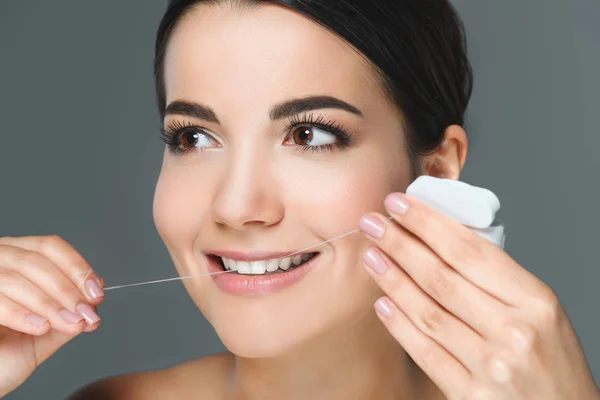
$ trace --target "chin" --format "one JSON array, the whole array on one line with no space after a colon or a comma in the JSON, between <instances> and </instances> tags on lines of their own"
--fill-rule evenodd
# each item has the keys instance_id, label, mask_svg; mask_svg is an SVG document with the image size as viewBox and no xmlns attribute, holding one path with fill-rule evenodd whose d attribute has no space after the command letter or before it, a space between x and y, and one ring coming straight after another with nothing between
<instances>
[{"instance_id":1,"label":"chin","mask_svg":"<svg viewBox=\"0 0 600 400\"><path fill-rule=\"evenodd\" d=\"M297 323L292 324L284 318L280 320L269 318L236 318L234 322L221 318L212 324L221 341L228 350L238 356L248 358L272 358L281 356L291 352L298 346L310 340L314 335L301 320L297 319ZM317 330L325 327L312 327Z\"/></svg>"},{"instance_id":2,"label":"chin","mask_svg":"<svg viewBox=\"0 0 600 400\"><path fill-rule=\"evenodd\" d=\"M232 307L223 304L219 305L212 303L210 309L210 322L223 344L232 353L243 358L276 358L295 353L302 349L308 349L313 343L319 347L318 342L331 334L335 337L357 322L361 315L372 315L370 302L364 301L359 297L346 299L341 303L334 302L327 296L317 296L318 291L314 291L312 296L306 296L295 301L281 301L281 299L265 299L252 305L247 303Z\"/></svg>"},{"instance_id":3,"label":"chin","mask_svg":"<svg viewBox=\"0 0 600 400\"><path fill-rule=\"evenodd\" d=\"M324 310L322 305L324 301L323 296L319 296L320 288L312 288L313 296L306 296L302 291L282 293L278 296L266 296L259 298L250 299L233 296L225 296L221 294L205 297L201 310L212 326L226 348L235 355L247 358L274 358L293 352L297 348L313 340L324 332L330 329L336 318L323 318L323 312L331 314L332 310ZM333 309L338 308L329 302Z\"/></svg>"},{"instance_id":4,"label":"chin","mask_svg":"<svg viewBox=\"0 0 600 400\"><path fill-rule=\"evenodd\" d=\"M229 351L237 356L245 358L276 358L292 351L295 346L290 338L244 337L233 335L219 335L220 338L224 345Z\"/></svg>"}]
</instances>

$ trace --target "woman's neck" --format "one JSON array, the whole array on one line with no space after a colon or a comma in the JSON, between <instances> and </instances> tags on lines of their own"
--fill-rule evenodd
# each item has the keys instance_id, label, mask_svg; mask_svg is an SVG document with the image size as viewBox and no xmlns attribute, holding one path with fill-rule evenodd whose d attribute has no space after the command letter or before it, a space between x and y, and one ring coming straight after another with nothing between
<instances>
[{"instance_id":1,"label":"woman's neck","mask_svg":"<svg viewBox=\"0 0 600 400\"><path fill-rule=\"evenodd\" d=\"M253 359L237 357L230 382L232 386L228 398L232 400L279 399L317 399L344 400L368 398L398 400L424 398L419 396L430 391L431 382L423 379L423 374L412 362L400 345L389 333L373 313L351 327L346 326L295 349L283 357L264 359Z\"/></svg>"}]
</instances>

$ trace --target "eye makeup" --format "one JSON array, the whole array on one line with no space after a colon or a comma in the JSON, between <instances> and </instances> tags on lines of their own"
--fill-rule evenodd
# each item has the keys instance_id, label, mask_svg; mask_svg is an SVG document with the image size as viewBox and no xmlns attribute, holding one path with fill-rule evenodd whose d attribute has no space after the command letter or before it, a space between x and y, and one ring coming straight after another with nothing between
<instances>
[{"instance_id":1,"label":"eye makeup","mask_svg":"<svg viewBox=\"0 0 600 400\"><path fill-rule=\"evenodd\" d=\"M290 143L303 153L307 151L315 152L330 151L347 148L353 145L355 140L354 135L340 124L334 121L327 119L321 115L315 116L314 112L301 115L295 115L291 117L285 125L286 137L286 142L288 142L287 138L300 130L308 131L312 128L317 128L333 136L338 140L334 143L319 145L320 146L301 145ZM208 130L188 121L172 120L166 128L161 128L160 138L168 147L170 154L177 156L185 155L198 151L203 151L203 147L198 147L192 142L195 140L205 139L218 143Z\"/></svg>"}]
</instances>

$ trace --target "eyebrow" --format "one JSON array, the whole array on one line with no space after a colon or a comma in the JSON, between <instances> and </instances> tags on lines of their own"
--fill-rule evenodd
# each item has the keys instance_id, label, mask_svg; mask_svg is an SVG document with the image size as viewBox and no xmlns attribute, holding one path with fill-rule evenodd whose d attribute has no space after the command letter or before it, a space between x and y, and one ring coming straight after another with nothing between
<instances>
[{"instance_id":1,"label":"eyebrow","mask_svg":"<svg viewBox=\"0 0 600 400\"><path fill-rule=\"evenodd\" d=\"M182 115L204 120L211 122L220 123L214 111L209 107L197 103L179 100L171 102L167 107L166 106L165 115L173 114Z\"/></svg>"},{"instance_id":2,"label":"eyebrow","mask_svg":"<svg viewBox=\"0 0 600 400\"><path fill-rule=\"evenodd\" d=\"M363 117L362 112L356 107L346 102L331 96L312 96L304 98L294 99L277 104L270 110L269 115L271 120L277 120L313 110L331 108L344 110L359 116ZM165 115L172 114L184 115L216 123L220 123L214 111L209 107L198 103L180 100L177 100L170 103L166 108Z\"/></svg>"},{"instance_id":3,"label":"eyebrow","mask_svg":"<svg viewBox=\"0 0 600 400\"><path fill-rule=\"evenodd\" d=\"M269 113L271 119L276 120L288 117L312 110L330 108L341 109L362 117L362 113L358 108L339 99L331 96L314 96L310 97L302 98L292 100L275 105Z\"/></svg>"}]
</instances>

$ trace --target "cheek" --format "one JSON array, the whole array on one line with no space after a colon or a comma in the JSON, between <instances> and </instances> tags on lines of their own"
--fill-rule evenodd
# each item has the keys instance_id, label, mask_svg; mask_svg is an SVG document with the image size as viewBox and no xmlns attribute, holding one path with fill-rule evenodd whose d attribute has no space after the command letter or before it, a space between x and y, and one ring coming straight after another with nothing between
<instances>
[{"instance_id":1,"label":"cheek","mask_svg":"<svg viewBox=\"0 0 600 400\"><path fill-rule=\"evenodd\" d=\"M195 184L186 177L194 174L177 173L174 169L166 167L162 170L155 189L153 207L153 216L157 231L169 249L182 250L181 247L189 247L197 233L197 228L207 207L201 203L207 197L199 195L202 191L202 185Z\"/></svg>"},{"instance_id":2,"label":"cheek","mask_svg":"<svg viewBox=\"0 0 600 400\"><path fill-rule=\"evenodd\" d=\"M387 151L380 142L372 146L366 146L353 152L352 160L337 164L328 164L311 171L312 166L305 166L304 172L309 171L313 173L297 180L303 183L297 187L311 188L308 190L296 190L295 200L298 207L304 207L311 214L302 216L320 230L318 232L323 239L329 239L356 229L360 219L364 214L375 211L387 215L384 205L384 199L390 193L396 191L404 191L410 182L410 172L407 159L398 152ZM374 243L359 232L330 243L335 254L335 268L328 272L327 292L335 296L331 301L332 313L340 318L345 318L360 310L370 310L371 305L380 294L381 290L364 269L361 262L362 255Z\"/></svg>"},{"instance_id":3,"label":"cheek","mask_svg":"<svg viewBox=\"0 0 600 400\"><path fill-rule=\"evenodd\" d=\"M358 228L359 219L366 213L375 211L387 215L383 202L387 194L394 191L404 191L409 183L410 173L406 159L396 152L385 151L378 143L377 147L365 147L353 152L350 159L337 162L287 162L288 180L295 183L286 187L285 191L293 194L285 201L303 223L307 224L323 240L335 237ZM331 312L338 317L343 319L364 308L370 309L371 304L380 293L380 289L363 269L361 262L362 255L373 243L358 232L330 243L334 253L335 267L326 272L326 290L319 293L335 296L327 301L321 301L324 308L332 307Z\"/></svg>"},{"instance_id":4,"label":"cheek","mask_svg":"<svg viewBox=\"0 0 600 400\"><path fill-rule=\"evenodd\" d=\"M356 151L351 159L338 162L307 162L303 160L289 163L281 169L285 171L284 182L292 182L284 187L289 196L285 201L287 207L298 213L304 222L310 222L314 227L318 227L323 237L329 238L357 228L361 216L369 212L376 211L386 214L383 202L387 194L394 191L404 191L409 182L410 174L407 164L403 158L399 161L397 156L388 156L380 149Z\"/></svg>"},{"instance_id":5,"label":"cheek","mask_svg":"<svg viewBox=\"0 0 600 400\"><path fill-rule=\"evenodd\" d=\"M208 197L200 195L205 185L198 185L198 179L192 179L198 173L165 164L158 179L155 189L153 205L153 216L156 228L167 248L180 275L186 275L200 272L195 269L194 245L203 216L207 209L207 205L201 203ZM206 288L210 282L205 278L183 281L184 286L198 307L207 319L211 319L211 310L207 308L209 292Z\"/></svg>"}]
</instances>

